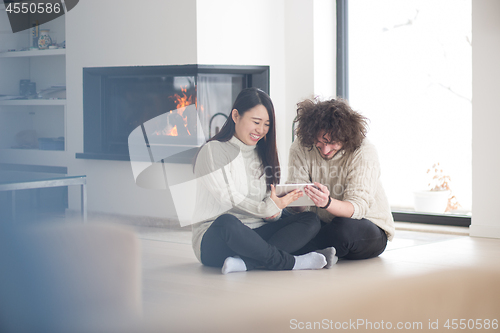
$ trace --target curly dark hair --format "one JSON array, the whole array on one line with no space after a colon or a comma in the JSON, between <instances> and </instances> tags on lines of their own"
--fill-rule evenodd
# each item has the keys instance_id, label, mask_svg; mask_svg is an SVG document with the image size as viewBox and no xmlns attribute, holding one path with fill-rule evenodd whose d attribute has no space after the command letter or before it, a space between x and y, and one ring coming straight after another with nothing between
<instances>
[{"instance_id":1,"label":"curly dark hair","mask_svg":"<svg viewBox=\"0 0 500 333\"><path fill-rule=\"evenodd\" d=\"M297 104L297 116L294 121L297 126L296 134L304 146L312 150L316 143L318 134L323 131L330 135L332 141L343 143L342 149L349 153L353 153L359 147L366 136L368 125L368 119L350 108L347 101L340 98L323 101L317 99L307 99Z\"/></svg>"}]
</instances>

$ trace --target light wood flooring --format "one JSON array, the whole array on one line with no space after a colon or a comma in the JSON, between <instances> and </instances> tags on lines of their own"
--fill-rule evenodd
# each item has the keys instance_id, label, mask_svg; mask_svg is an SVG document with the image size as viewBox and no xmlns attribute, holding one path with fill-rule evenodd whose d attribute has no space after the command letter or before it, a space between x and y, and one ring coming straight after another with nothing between
<instances>
[{"instance_id":1,"label":"light wood flooring","mask_svg":"<svg viewBox=\"0 0 500 333\"><path fill-rule=\"evenodd\" d=\"M396 281L402 278L423 276L429 273L445 272L451 269L468 269L473 270L479 267L500 268L500 239L476 238L468 237L468 228L436 228L430 232L404 230L409 228L405 223L399 223L394 241L390 242L385 252L378 258L356 261L341 260L331 269L304 271L253 271L224 275L217 269L202 266L196 259L191 248L191 234L189 230L180 230L144 227L136 227L137 233L142 242L143 288L144 315L160 318L165 332L193 331L197 327L212 328L226 321L231 322L231 317L238 316L249 318L256 316L255 321L259 321L257 313L265 313L272 315L292 303L302 303L306 300L313 300L326 292L332 295L340 294L347 288L370 285L377 287L378 281ZM283 322L283 331L293 331L288 322ZM236 328L234 332L242 331Z\"/></svg>"}]
</instances>

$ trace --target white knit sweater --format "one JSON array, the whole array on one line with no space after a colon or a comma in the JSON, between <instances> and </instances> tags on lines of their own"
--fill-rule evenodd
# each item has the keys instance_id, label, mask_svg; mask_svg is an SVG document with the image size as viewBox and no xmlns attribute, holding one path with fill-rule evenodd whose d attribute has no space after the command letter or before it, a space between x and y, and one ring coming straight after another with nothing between
<instances>
[{"instance_id":1,"label":"white knit sweater","mask_svg":"<svg viewBox=\"0 0 500 333\"><path fill-rule=\"evenodd\" d=\"M265 223L264 219L279 214L273 221L279 218L281 211L270 197L267 188L265 176L262 176L261 162L257 153L256 146L248 146L233 136L228 142L211 141L203 146L197 157L195 168L195 174L198 181L196 201L196 221L202 221L193 225L192 245L196 256L201 263L201 253L200 248L203 235L216 218L224 213L228 213L240 219L243 223L251 228L257 228Z\"/></svg>"},{"instance_id":2,"label":"white knit sweater","mask_svg":"<svg viewBox=\"0 0 500 333\"><path fill-rule=\"evenodd\" d=\"M315 147L311 150L301 145L299 138L293 142L290 149L288 178L287 183L303 183L318 182L328 187L332 198L352 203L354 210L352 218L357 219L365 218L371 221L385 231L390 241L393 237L395 229L393 219L388 201L380 180L380 168L377 151L373 145L366 138L360 147L353 153L349 155L342 151L330 160L323 159ZM316 212L322 221L329 222L335 217L326 210L311 206L310 210Z\"/></svg>"}]
</instances>

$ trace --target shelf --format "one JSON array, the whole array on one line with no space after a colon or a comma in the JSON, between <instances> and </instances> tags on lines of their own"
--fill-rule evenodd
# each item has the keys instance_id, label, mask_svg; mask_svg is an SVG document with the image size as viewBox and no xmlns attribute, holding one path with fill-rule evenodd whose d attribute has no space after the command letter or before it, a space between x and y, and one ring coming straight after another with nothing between
<instances>
[{"instance_id":1,"label":"shelf","mask_svg":"<svg viewBox=\"0 0 500 333\"><path fill-rule=\"evenodd\" d=\"M33 99L25 100L19 99L21 100L4 100L0 101L0 106L56 106L60 105L61 106L65 106L66 104L66 99Z\"/></svg>"},{"instance_id":2,"label":"shelf","mask_svg":"<svg viewBox=\"0 0 500 333\"><path fill-rule=\"evenodd\" d=\"M36 151L47 152L47 151L54 152L63 152L66 150L62 149L48 149L30 148L1 148L0 151L4 151L2 152L9 151L15 151L32 152Z\"/></svg>"},{"instance_id":3,"label":"shelf","mask_svg":"<svg viewBox=\"0 0 500 333\"><path fill-rule=\"evenodd\" d=\"M0 53L0 58L10 58L29 57L50 56L65 55L66 53L66 49L50 49L46 50L34 50L22 51L6 52Z\"/></svg>"},{"instance_id":4,"label":"shelf","mask_svg":"<svg viewBox=\"0 0 500 333\"><path fill-rule=\"evenodd\" d=\"M47 155L55 157L63 155L66 153L66 149L62 150L45 150L32 148L32 149L8 148L0 148L0 155L2 155L2 160L0 160L0 164L2 162L16 160L16 156L18 158L22 156L26 157L27 156L31 157L36 160L42 158L47 158ZM4 161L3 157L7 157Z\"/></svg>"},{"instance_id":5,"label":"shelf","mask_svg":"<svg viewBox=\"0 0 500 333\"><path fill-rule=\"evenodd\" d=\"M62 151L52 150L26 149L22 149L0 148L0 164L4 163L15 164L40 164L45 163L49 164L53 166L63 166L67 165L68 158L75 155L69 155L67 150Z\"/></svg>"}]
</instances>

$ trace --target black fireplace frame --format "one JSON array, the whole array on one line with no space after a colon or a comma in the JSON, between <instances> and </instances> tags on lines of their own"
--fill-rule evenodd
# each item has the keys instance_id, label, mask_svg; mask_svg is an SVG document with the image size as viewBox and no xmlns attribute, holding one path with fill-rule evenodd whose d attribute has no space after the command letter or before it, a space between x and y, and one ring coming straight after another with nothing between
<instances>
[{"instance_id":1,"label":"black fireplace frame","mask_svg":"<svg viewBox=\"0 0 500 333\"><path fill-rule=\"evenodd\" d=\"M106 117L105 117L107 101L106 100L106 81L108 77L127 76L149 76L169 75L195 76L199 74L233 74L244 75L245 80L243 88L250 87L257 87L269 94L270 82L270 70L269 66L211 65L195 65L136 66L118 67L99 67L83 68L83 99L84 151L81 153L76 153L76 158L88 159L130 161L130 157L128 153L119 153L108 150L104 143ZM180 159L177 163L189 163L188 159Z\"/></svg>"}]
</instances>

